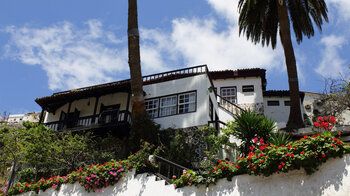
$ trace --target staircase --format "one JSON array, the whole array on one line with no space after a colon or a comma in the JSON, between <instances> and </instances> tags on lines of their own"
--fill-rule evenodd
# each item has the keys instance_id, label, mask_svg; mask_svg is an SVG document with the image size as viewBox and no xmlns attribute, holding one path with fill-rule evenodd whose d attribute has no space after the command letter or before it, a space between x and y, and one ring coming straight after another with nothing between
<instances>
[{"instance_id":1,"label":"staircase","mask_svg":"<svg viewBox=\"0 0 350 196\"><path fill-rule=\"evenodd\" d=\"M223 109L229 113L233 116L234 116L239 113L245 111L244 109L240 107L236 104L233 103L224 98L219 95L217 95L217 98L219 107Z\"/></svg>"},{"instance_id":2,"label":"staircase","mask_svg":"<svg viewBox=\"0 0 350 196\"><path fill-rule=\"evenodd\" d=\"M176 176L176 178L178 178L183 174L183 170L189 170L189 169L185 167L170 161L164 158L158 156L154 156L155 158L155 160L158 165L158 171L155 172L156 178L157 181L161 180L165 180L165 184L173 184L171 180L174 177L172 176Z\"/></svg>"}]
</instances>

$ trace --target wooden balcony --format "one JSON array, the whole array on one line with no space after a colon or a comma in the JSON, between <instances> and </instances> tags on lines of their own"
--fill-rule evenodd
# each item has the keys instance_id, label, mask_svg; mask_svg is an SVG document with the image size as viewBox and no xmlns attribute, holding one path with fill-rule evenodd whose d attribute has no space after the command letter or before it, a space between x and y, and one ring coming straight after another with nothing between
<instances>
[{"instance_id":1,"label":"wooden balcony","mask_svg":"<svg viewBox=\"0 0 350 196\"><path fill-rule=\"evenodd\" d=\"M45 125L55 131L70 131L91 130L98 134L103 134L107 132L113 132L117 131L119 132L123 132L123 135L128 133L130 128L131 120L131 112L124 110L123 111L117 110L112 110L108 111L105 111L98 115L94 116L93 115L89 116L80 117L76 119L72 120L73 119L67 120L57 121L45 123Z\"/></svg>"}]
</instances>

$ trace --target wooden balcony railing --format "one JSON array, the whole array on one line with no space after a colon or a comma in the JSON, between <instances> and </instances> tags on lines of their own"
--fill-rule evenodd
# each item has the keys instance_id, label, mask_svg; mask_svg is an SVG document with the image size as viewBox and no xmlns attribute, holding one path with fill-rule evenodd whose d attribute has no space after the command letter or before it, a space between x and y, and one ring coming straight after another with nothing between
<instances>
[{"instance_id":1,"label":"wooden balcony railing","mask_svg":"<svg viewBox=\"0 0 350 196\"><path fill-rule=\"evenodd\" d=\"M74 126L68 129L76 129L88 127L97 127L107 125L116 125L124 123L131 123L131 117L130 112L125 110L121 111L117 110L112 110L108 111L105 111L100 114L95 116L91 115L92 116L79 117L74 124ZM55 121L53 122L45 123L45 125L55 131L57 131L67 129L67 127L64 121Z\"/></svg>"},{"instance_id":2,"label":"wooden balcony railing","mask_svg":"<svg viewBox=\"0 0 350 196\"><path fill-rule=\"evenodd\" d=\"M155 74L144 76L143 77L143 82L149 82L153 80L161 79L162 78L166 78L172 76L187 75L191 75L200 73L204 73L208 72L207 67L206 65L202 65L198 66L175 70L172 71Z\"/></svg>"}]
</instances>

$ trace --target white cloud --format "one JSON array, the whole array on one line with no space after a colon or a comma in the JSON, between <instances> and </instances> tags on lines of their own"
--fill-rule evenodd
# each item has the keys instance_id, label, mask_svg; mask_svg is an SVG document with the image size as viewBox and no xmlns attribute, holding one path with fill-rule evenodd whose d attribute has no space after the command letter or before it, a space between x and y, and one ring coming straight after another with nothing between
<instances>
[{"instance_id":1,"label":"white cloud","mask_svg":"<svg viewBox=\"0 0 350 196\"><path fill-rule=\"evenodd\" d=\"M216 30L216 21L212 19L203 20L195 19L187 20L189 19L179 19L173 21L173 26L172 39L178 52L184 57L186 64L193 65L204 64L208 64L211 69L231 69L256 67L269 68L277 66L281 64L280 52L279 49L274 51L269 47L263 47L260 45L255 45L249 41L247 41L245 37L238 37L238 26L228 27L228 28L220 32Z\"/></svg>"},{"instance_id":2,"label":"white cloud","mask_svg":"<svg viewBox=\"0 0 350 196\"><path fill-rule=\"evenodd\" d=\"M350 19L350 11L349 13L350 7L350 1L348 0L326 0L327 5L328 5L331 9L333 5L338 11L336 16L343 20L347 20Z\"/></svg>"},{"instance_id":3,"label":"white cloud","mask_svg":"<svg viewBox=\"0 0 350 196\"><path fill-rule=\"evenodd\" d=\"M69 89L74 88L111 81L117 77L119 73L124 73L128 71L127 56L127 52L125 49L117 50L115 45L112 47L106 45L117 44L121 42L115 38L114 34L108 31L104 31L101 22L97 20L90 20L85 24L89 25L87 29L76 29L70 22L64 22L47 27L41 28L36 28L24 27L20 28L13 26L6 28L6 32L10 34L11 38L6 47L8 55L25 64L32 65L39 65L45 70L49 79L48 83L51 90L62 89Z\"/></svg>"},{"instance_id":4,"label":"white cloud","mask_svg":"<svg viewBox=\"0 0 350 196\"><path fill-rule=\"evenodd\" d=\"M207 0L208 3L214 8L217 13L226 18L229 22L237 24L239 16L238 9L238 0Z\"/></svg>"},{"instance_id":5,"label":"white cloud","mask_svg":"<svg viewBox=\"0 0 350 196\"><path fill-rule=\"evenodd\" d=\"M322 58L319 66L315 71L325 78L332 77L339 77L341 73L342 74L343 74L345 69L346 69L346 61L340 57L339 52L342 49L343 45L347 43L346 39L345 38L341 36L329 35L330 36L323 37L321 40L321 44L324 45L324 49L322 51L322 55L321 53Z\"/></svg>"}]
</instances>

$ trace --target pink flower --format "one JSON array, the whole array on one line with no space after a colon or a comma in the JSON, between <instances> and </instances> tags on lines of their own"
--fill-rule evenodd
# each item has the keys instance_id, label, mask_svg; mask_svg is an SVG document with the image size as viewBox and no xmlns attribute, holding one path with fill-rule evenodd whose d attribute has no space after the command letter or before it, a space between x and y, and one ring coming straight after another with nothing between
<instances>
[{"instance_id":1,"label":"pink flower","mask_svg":"<svg viewBox=\"0 0 350 196\"><path fill-rule=\"evenodd\" d=\"M101 192L101 189L98 189L97 192Z\"/></svg>"},{"instance_id":2,"label":"pink flower","mask_svg":"<svg viewBox=\"0 0 350 196\"><path fill-rule=\"evenodd\" d=\"M96 175L92 174L91 177L94 178L98 175Z\"/></svg>"},{"instance_id":3,"label":"pink flower","mask_svg":"<svg viewBox=\"0 0 350 196\"><path fill-rule=\"evenodd\" d=\"M115 178L115 181L118 181L119 179L120 178Z\"/></svg>"}]
</instances>

